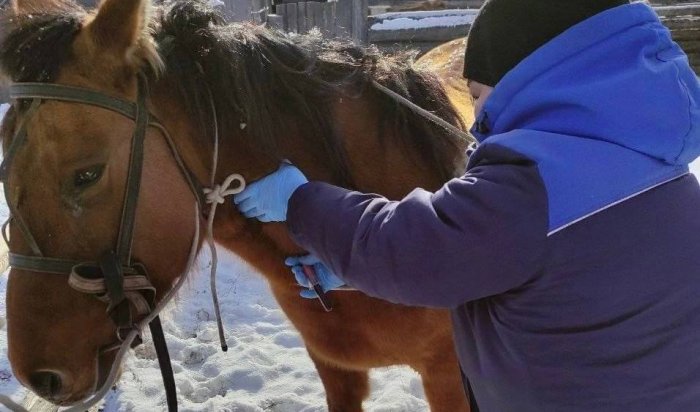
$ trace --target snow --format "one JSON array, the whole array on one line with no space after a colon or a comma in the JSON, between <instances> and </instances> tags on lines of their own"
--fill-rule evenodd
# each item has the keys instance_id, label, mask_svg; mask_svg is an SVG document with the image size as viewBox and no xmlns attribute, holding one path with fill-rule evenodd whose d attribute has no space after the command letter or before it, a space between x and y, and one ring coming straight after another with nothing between
<instances>
[{"instance_id":1,"label":"snow","mask_svg":"<svg viewBox=\"0 0 700 412\"><path fill-rule=\"evenodd\" d=\"M264 280L253 269L231 254L221 250L218 281L222 312L230 351L223 353L219 347L206 271L209 258L204 252L199 260L197 273L191 274L191 281L179 298L162 317L175 373L181 411L300 412L319 412L325 410L325 395L317 373L305 350L301 339L272 297ZM165 396L154 350L148 341L136 349L125 365L122 377L116 389L107 397L102 410L106 412L154 410L164 410ZM428 411L420 379L416 373L404 366L374 370L371 374L371 395L364 405L366 410L376 412L403 411ZM12 375L7 357L5 298L0 300L0 392L21 402L25 392ZM6 276L0 276L0 296L5 296ZM700 175L700 160L691 165L692 172ZM7 211L4 202L0 208L0 217L6 218ZM0 108L0 120L8 107L3 104Z\"/></svg>"},{"instance_id":2,"label":"snow","mask_svg":"<svg viewBox=\"0 0 700 412\"><path fill-rule=\"evenodd\" d=\"M371 25L370 29L375 31L419 29L441 27L452 27L471 24L476 16L476 10L449 10L445 11L400 12L396 13L386 13L373 16L373 20L378 21Z\"/></svg>"}]
</instances>

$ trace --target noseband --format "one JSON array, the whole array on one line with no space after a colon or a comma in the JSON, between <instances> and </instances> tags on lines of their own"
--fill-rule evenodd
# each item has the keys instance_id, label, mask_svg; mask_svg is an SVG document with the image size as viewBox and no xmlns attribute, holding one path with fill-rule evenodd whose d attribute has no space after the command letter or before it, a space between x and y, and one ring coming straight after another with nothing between
<instances>
[{"instance_id":1,"label":"noseband","mask_svg":"<svg viewBox=\"0 0 700 412\"><path fill-rule=\"evenodd\" d=\"M138 91L136 103L90 90L71 86L41 83L15 83L10 88L10 97L17 100L30 100L31 103L16 132L0 168L0 179L6 186L5 195L11 215L10 220L17 227L32 251L34 255L9 254L9 266L20 270L69 276L68 282L71 287L81 292L92 294L108 304L107 313L116 325L118 342L103 349L102 353L120 348L127 336L135 336L132 347L141 343L138 319L150 314L155 308L156 291L149 278L145 267L132 258L132 248L135 218L142 176L144 153L144 142L147 129L153 127L161 131L180 170L197 200L198 210L202 210L203 191L194 175L185 165L166 129L149 112L147 106L148 89L146 79L141 74L138 78ZM13 160L27 139L27 124L42 103L50 100L71 103L91 105L112 111L134 120L135 126L131 142L131 150L118 237L113 250L108 250L96 261L81 261L45 256L12 200L7 184ZM167 347L159 317L155 316L149 324L165 385L169 411L177 411L177 402L174 378ZM5 228L1 231L9 244ZM132 314L132 305L136 312Z\"/></svg>"}]
</instances>

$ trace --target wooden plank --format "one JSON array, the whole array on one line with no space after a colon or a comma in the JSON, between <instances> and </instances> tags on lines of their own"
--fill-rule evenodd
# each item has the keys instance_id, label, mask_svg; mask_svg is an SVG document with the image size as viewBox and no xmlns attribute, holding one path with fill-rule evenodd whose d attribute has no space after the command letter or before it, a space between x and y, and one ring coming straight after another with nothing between
<instances>
[{"instance_id":1,"label":"wooden plank","mask_svg":"<svg viewBox=\"0 0 700 412\"><path fill-rule=\"evenodd\" d=\"M309 3L310 7L309 12L310 10L310 19L311 27L315 27L322 31L324 24L324 5L327 3L323 3L316 1Z\"/></svg>"},{"instance_id":2,"label":"wooden plank","mask_svg":"<svg viewBox=\"0 0 700 412\"><path fill-rule=\"evenodd\" d=\"M307 2L297 2L297 19L298 33L302 34L307 32L308 28L307 27L306 12L307 14Z\"/></svg>"},{"instance_id":3,"label":"wooden plank","mask_svg":"<svg viewBox=\"0 0 700 412\"><path fill-rule=\"evenodd\" d=\"M336 37L337 35L337 11L336 13L337 7L337 1L335 1L331 3L331 21L329 29L329 32L332 37Z\"/></svg>"},{"instance_id":4,"label":"wooden plank","mask_svg":"<svg viewBox=\"0 0 700 412\"><path fill-rule=\"evenodd\" d=\"M678 42L691 40L700 39L700 26L696 29L676 30L671 32L673 39Z\"/></svg>"},{"instance_id":5,"label":"wooden plank","mask_svg":"<svg viewBox=\"0 0 700 412\"><path fill-rule=\"evenodd\" d=\"M285 15L286 19L286 31L291 32L298 33L298 23L297 25L298 18L297 16L298 12L297 3L286 4L286 11Z\"/></svg>"},{"instance_id":6,"label":"wooden plank","mask_svg":"<svg viewBox=\"0 0 700 412\"><path fill-rule=\"evenodd\" d=\"M348 39L352 37L352 0L338 0L336 4L336 12L335 27L336 37Z\"/></svg>"},{"instance_id":7,"label":"wooden plank","mask_svg":"<svg viewBox=\"0 0 700 412\"><path fill-rule=\"evenodd\" d=\"M695 29L700 27L700 16L680 16L675 18L663 19L662 21L664 25L668 27L672 31L676 30Z\"/></svg>"},{"instance_id":8,"label":"wooden plank","mask_svg":"<svg viewBox=\"0 0 700 412\"><path fill-rule=\"evenodd\" d=\"M263 0L261 5L262 7L260 12L261 22L262 23L267 22L267 16L272 13L272 7L271 0Z\"/></svg>"},{"instance_id":9,"label":"wooden plank","mask_svg":"<svg viewBox=\"0 0 700 412\"><path fill-rule=\"evenodd\" d=\"M366 44L368 40L368 26L367 24L369 8L368 4L368 0L355 0L352 4L352 37L354 42L358 44Z\"/></svg>"},{"instance_id":10,"label":"wooden plank","mask_svg":"<svg viewBox=\"0 0 700 412\"><path fill-rule=\"evenodd\" d=\"M305 15L305 32L306 32L310 31L313 27L313 25L311 13L313 2L309 1L305 2L306 6Z\"/></svg>"},{"instance_id":11,"label":"wooden plank","mask_svg":"<svg viewBox=\"0 0 700 412\"><path fill-rule=\"evenodd\" d=\"M282 24L281 30L286 31L288 30L287 25L287 17L286 12L287 10L286 5L282 4L275 7L277 12L276 15L279 15L281 19L281 26Z\"/></svg>"},{"instance_id":12,"label":"wooden plank","mask_svg":"<svg viewBox=\"0 0 700 412\"><path fill-rule=\"evenodd\" d=\"M658 6L654 8L658 15L662 17L672 17L693 15L700 16L700 3L696 3L694 4L681 5L669 6Z\"/></svg>"},{"instance_id":13,"label":"wooden plank","mask_svg":"<svg viewBox=\"0 0 700 412\"><path fill-rule=\"evenodd\" d=\"M324 37L331 38L335 35L334 31L335 23L335 10L336 2L331 2L323 3L323 26L321 30Z\"/></svg>"},{"instance_id":14,"label":"wooden plank","mask_svg":"<svg viewBox=\"0 0 700 412\"><path fill-rule=\"evenodd\" d=\"M700 53L700 37L698 37L697 40L692 40L681 42L679 42L679 44L686 53L689 54Z\"/></svg>"},{"instance_id":15,"label":"wooden plank","mask_svg":"<svg viewBox=\"0 0 700 412\"><path fill-rule=\"evenodd\" d=\"M251 0L251 16L250 20L255 23L260 24L264 21L261 14L262 10L264 7L264 0Z\"/></svg>"},{"instance_id":16,"label":"wooden plank","mask_svg":"<svg viewBox=\"0 0 700 412\"><path fill-rule=\"evenodd\" d=\"M461 25L453 27L438 27L417 29L399 30L372 30L369 34L369 40L371 43L396 42L446 42L457 38L466 36L471 25Z\"/></svg>"},{"instance_id":17,"label":"wooden plank","mask_svg":"<svg viewBox=\"0 0 700 412\"><path fill-rule=\"evenodd\" d=\"M275 14L268 14L267 19L267 27L271 29L275 29L277 30L284 31L284 16Z\"/></svg>"}]
</instances>

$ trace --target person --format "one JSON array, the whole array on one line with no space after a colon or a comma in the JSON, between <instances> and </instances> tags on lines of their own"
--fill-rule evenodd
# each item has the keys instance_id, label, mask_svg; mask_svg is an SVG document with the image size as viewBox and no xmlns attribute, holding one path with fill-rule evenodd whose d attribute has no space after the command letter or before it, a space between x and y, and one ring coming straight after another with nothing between
<instances>
[{"instance_id":1,"label":"person","mask_svg":"<svg viewBox=\"0 0 700 412\"><path fill-rule=\"evenodd\" d=\"M300 263L312 264L323 273L326 289L345 283L369 295L402 304L451 309L454 337L466 386L471 389L474 411L690 411L700 409L700 186L687 167L700 153L700 84L685 55L649 5L618 0L487 0L473 23L465 55L465 74L475 101L476 119L472 132L480 144L469 160L466 175L449 181L434 194L418 188L398 202L317 182L309 182L298 168L284 162L276 172L256 182L233 200L245 216L263 221L286 221L292 238L313 256L289 261L298 275Z\"/></svg>"}]
</instances>

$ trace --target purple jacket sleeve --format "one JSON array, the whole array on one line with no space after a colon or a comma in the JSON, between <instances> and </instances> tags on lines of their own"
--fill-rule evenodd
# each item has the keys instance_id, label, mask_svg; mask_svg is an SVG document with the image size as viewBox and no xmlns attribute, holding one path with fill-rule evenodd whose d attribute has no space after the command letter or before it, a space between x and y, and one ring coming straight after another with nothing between
<instances>
[{"instance_id":1,"label":"purple jacket sleeve","mask_svg":"<svg viewBox=\"0 0 700 412\"><path fill-rule=\"evenodd\" d=\"M380 196L363 194L318 182L310 182L299 188L289 201L288 224L293 238L298 244L316 255L350 285L372 296L402 304L436 307L455 307L465 302L505 292L522 285L538 273L543 254L547 228L546 194L536 166L529 161L475 166L463 177L451 180L434 194L417 188L401 201L390 201Z\"/></svg>"}]
</instances>

